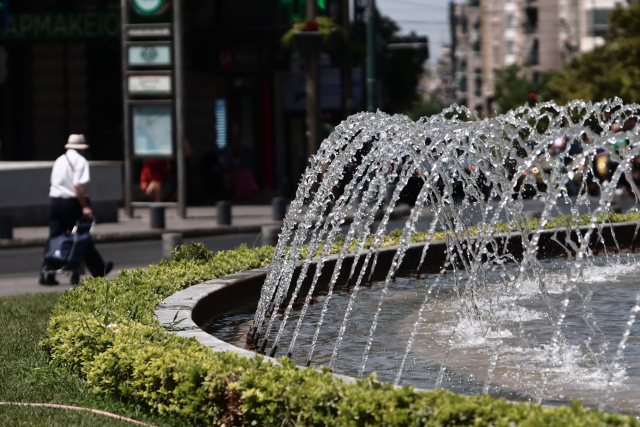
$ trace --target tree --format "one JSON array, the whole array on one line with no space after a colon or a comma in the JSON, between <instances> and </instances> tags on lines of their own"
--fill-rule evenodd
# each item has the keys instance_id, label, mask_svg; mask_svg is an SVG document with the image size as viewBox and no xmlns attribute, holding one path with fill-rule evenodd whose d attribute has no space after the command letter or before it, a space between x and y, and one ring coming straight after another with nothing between
<instances>
[{"instance_id":1,"label":"tree","mask_svg":"<svg viewBox=\"0 0 640 427\"><path fill-rule=\"evenodd\" d=\"M505 113L505 112L523 105L530 99L529 95L535 92L535 85L521 73L521 68L518 64L513 64L501 70L496 71L496 79L494 95L494 100L499 106L500 113Z\"/></svg>"},{"instance_id":2,"label":"tree","mask_svg":"<svg viewBox=\"0 0 640 427\"><path fill-rule=\"evenodd\" d=\"M422 117L428 117L442 112L443 109L448 106L441 103L435 96L431 96L429 99L416 103L411 109L406 112L406 115L415 121Z\"/></svg>"},{"instance_id":3,"label":"tree","mask_svg":"<svg viewBox=\"0 0 640 427\"><path fill-rule=\"evenodd\" d=\"M553 72L541 91L544 99L554 100L559 104L564 104L573 99L581 99L595 102L618 96L628 103L635 103L640 102L640 3L630 3L627 9L617 5L610 15L610 29L605 39L605 44L572 60L564 70Z\"/></svg>"}]
</instances>

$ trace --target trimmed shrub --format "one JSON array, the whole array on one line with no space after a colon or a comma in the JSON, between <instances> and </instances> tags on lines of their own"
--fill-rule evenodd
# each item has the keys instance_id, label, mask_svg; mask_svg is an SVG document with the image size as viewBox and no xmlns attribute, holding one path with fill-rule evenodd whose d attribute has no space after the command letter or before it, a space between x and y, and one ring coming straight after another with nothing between
<instances>
[{"instance_id":1,"label":"trimmed shrub","mask_svg":"<svg viewBox=\"0 0 640 427\"><path fill-rule=\"evenodd\" d=\"M250 249L243 245L235 250L213 254L199 244L180 246L174 250L174 260L161 262L148 268L122 271L111 281L99 278L84 279L82 287L65 292L54 312L43 344L53 359L83 377L95 393L108 393L139 403L153 411L178 415L197 425L340 426L428 426L465 425L482 426L605 425L636 426L640 424L634 416L611 414L582 408L579 404L552 409L525 403L510 403L487 395L463 396L444 391L418 392L409 386L394 388L391 384L378 382L374 376L348 384L331 375L328 369L299 368L283 357L276 365L261 357L245 358L233 353L216 353L195 340L176 336L160 326L154 316L154 309L164 298L184 288L214 278L268 265L274 252L272 247ZM385 246L400 239L400 232L385 237Z\"/></svg>"}]
</instances>

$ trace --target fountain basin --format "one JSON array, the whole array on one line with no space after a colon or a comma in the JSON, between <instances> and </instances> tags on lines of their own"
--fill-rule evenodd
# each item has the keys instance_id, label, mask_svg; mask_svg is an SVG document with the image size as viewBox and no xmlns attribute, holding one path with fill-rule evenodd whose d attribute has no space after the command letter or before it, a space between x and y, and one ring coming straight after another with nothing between
<instances>
[{"instance_id":1,"label":"fountain basin","mask_svg":"<svg viewBox=\"0 0 640 427\"><path fill-rule=\"evenodd\" d=\"M438 389L457 375L448 371L460 332L469 324L481 327L469 339L497 336L496 342L474 358L488 362L482 393L490 392L495 375L501 375L502 332L519 325L521 332L530 326L513 314L521 310L521 289L534 295L541 309L536 318L545 319L548 327L540 337L524 346L540 353L541 370L533 385L532 399L539 403L554 398L545 390L563 364L561 356L572 348L565 330L575 322L576 307L587 328L586 346L596 363L606 369L600 409L604 409L640 304L640 293L629 313L620 339L614 342L603 332L590 304L591 289L580 290L586 269L609 259L609 249L635 251L638 229L637 212L627 217L633 223L576 225L597 220L621 220L610 212L616 196L640 202L639 178L632 166L640 156L640 146L634 120L638 106L623 106L616 100L590 105L577 101L560 107L551 102L532 109L521 109L487 120L471 119L467 109L453 106L440 115L414 122L403 116L363 113L350 117L336 128L311 159L286 218L268 271L224 286L191 305L194 323L205 330L226 314L239 344L245 328L248 348L270 356L285 355L300 364L324 364L335 369L346 359L356 360L356 375L361 378L380 364L379 347L388 345L386 337L375 330L406 315L395 313L403 304L394 293L401 277L427 275L424 282L404 288L411 296L413 327L405 328L406 346L393 345L394 357L401 357L394 384L401 384L413 351L433 307L432 292L440 293L443 282L456 306L449 309L449 338L438 342L440 361L429 361L436 378L432 386ZM398 247L383 248L392 210L401 202L414 205L400 233L394 233ZM524 199L544 202L537 221L531 221ZM549 218L563 214L562 203L570 209L569 225ZM231 316L240 308L255 309L254 319ZM360 343L360 354L343 352L351 341ZM612 122L624 120L627 131L620 134ZM590 340L600 340L601 350L591 351ZM581 299L578 306L568 303L574 293ZM385 205L384 214L377 224L375 214ZM343 227L350 215L354 217L347 231ZM540 261L564 257L563 262ZM518 230L496 235L495 230ZM612 355L606 345L619 348ZM349 336L348 330L355 328L358 334ZM426 243L410 243L426 237ZM562 228L545 230L550 224Z\"/></svg>"},{"instance_id":2,"label":"fountain basin","mask_svg":"<svg viewBox=\"0 0 640 427\"><path fill-rule=\"evenodd\" d=\"M204 282L181 291L167 298L157 306L155 314L160 323L167 325L178 319L184 319L174 333L186 337L194 337L200 342L216 351L234 351L246 357L254 357L257 353L233 345L216 338L206 331L213 321L241 312L252 313L260 297L260 291L268 272L268 268L260 268ZM625 222L603 226L600 238L596 233L592 233L591 250L627 250L634 251L638 240L636 222ZM550 258L565 254L567 250L556 241L564 241L566 229L550 229L540 232L538 257L543 258ZM430 243L429 251L422 267L422 273L436 272L440 270L445 259L446 241L435 241ZM408 249L402 264L398 270L398 276L410 276L415 274L425 243L413 243ZM380 249L376 271L372 276L372 280L384 279L398 247L386 247ZM495 236L498 242L507 242L506 249L516 256L522 253L521 234L500 234ZM322 293L329 283L331 272L340 255L331 255L326 261L315 292ZM354 255L347 255L344 260L342 271L346 273L340 275L338 285L344 285L354 259ZM315 264L312 264L306 281L310 282L314 274ZM590 227L584 226L574 230L584 235ZM297 266L296 279L302 265L301 261ZM309 283L304 283L302 295L307 287ZM572 238L577 240L577 235Z\"/></svg>"}]
</instances>

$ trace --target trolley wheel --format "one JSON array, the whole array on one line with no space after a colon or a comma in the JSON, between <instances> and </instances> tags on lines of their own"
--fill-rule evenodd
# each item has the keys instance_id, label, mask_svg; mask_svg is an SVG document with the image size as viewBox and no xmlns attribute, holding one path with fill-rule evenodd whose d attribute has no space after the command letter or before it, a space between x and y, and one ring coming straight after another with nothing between
<instances>
[{"instance_id":1,"label":"trolley wheel","mask_svg":"<svg viewBox=\"0 0 640 427\"><path fill-rule=\"evenodd\" d=\"M77 271L73 271L71 274L71 284L75 286L79 284L80 282L80 275Z\"/></svg>"}]
</instances>

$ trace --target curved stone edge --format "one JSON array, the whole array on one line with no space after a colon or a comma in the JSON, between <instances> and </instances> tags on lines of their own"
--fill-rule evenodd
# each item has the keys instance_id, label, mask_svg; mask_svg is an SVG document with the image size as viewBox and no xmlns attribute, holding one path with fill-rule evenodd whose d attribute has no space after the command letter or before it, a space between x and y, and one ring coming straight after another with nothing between
<instances>
[{"instance_id":1,"label":"curved stone edge","mask_svg":"<svg viewBox=\"0 0 640 427\"><path fill-rule=\"evenodd\" d=\"M170 296L157 305L155 312L155 316L162 326L167 328L178 336L197 339L200 343L217 352L235 352L244 357L261 357L275 363L279 362L275 359L264 355L260 355L252 351L240 348L216 338L203 330L193 321L192 316L193 309L203 298L208 297L226 287L250 279L266 278L268 268L259 268L238 273L220 278L214 279L189 287ZM356 379L348 376L334 373L334 376L348 383L354 383Z\"/></svg>"},{"instance_id":2,"label":"curved stone edge","mask_svg":"<svg viewBox=\"0 0 640 427\"><path fill-rule=\"evenodd\" d=\"M203 344L210 347L215 351L234 351L244 356L255 357L257 353L234 346L214 337L200 328L198 324L193 320L193 312L197 305L208 300L214 300L217 294L223 295L223 292L236 287L241 287L243 282L258 281L263 282L269 270L265 268L258 268L206 281L189 287L169 296L156 306L154 314L161 325L177 335L185 337L194 337ZM380 248L380 253L397 251L397 246ZM327 257L325 264L335 261L339 258L339 254L334 254ZM416 243L409 245L413 247L422 246L424 243ZM347 254L344 258L353 258L353 254ZM301 260L296 267L303 265ZM275 359L263 356L271 360Z\"/></svg>"},{"instance_id":3,"label":"curved stone edge","mask_svg":"<svg viewBox=\"0 0 640 427\"><path fill-rule=\"evenodd\" d=\"M182 290L166 298L155 308L155 316L162 326L167 328L179 336L196 338L199 342L215 351L233 351L243 356L250 357L255 357L257 353L237 347L218 339L204 331L193 321L192 316L193 309L200 300L230 285L246 279L249 274L255 278L266 276L267 268L259 268L246 272L238 273L204 282Z\"/></svg>"},{"instance_id":4,"label":"curved stone edge","mask_svg":"<svg viewBox=\"0 0 640 427\"><path fill-rule=\"evenodd\" d=\"M276 359L234 346L211 335L200 328L193 319L193 312L197 304L207 300L215 299L215 294L225 295L225 291L232 287L242 286L242 282L264 281L269 268L258 268L252 270L241 272L215 279L209 280L182 290L166 298L156 306L154 314L161 325L179 336L190 338L195 338L202 344L218 352L233 351L244 357L254 357L259 356L278 364ZM635 243L640 237L637 233L639 227L636 222L623 222L615 224L608 224L603 227L604 230L623 232L621 236L615 236L619 233L606 233L603 237L607 243L615 243L622 248L635 250ZM540 233L549 238L559 232L565 232L565 229L548 229ZM334 376L348 382L355 382L356 378L334 373ZM379 253L396 252L397 246L380 248ZM415 250L420 250L424 243L410 243L409 248ZM430 241L430 248L434 249L439 245L444 245L443 241ZM327 261L336 261L340 254L335 254L327 257ZM510 233L498 233L496 237L515 237ZM577 229L583 233L592 226L582 226ZM417 390L427 390L420 388L413 388ZM354 255L348 254L346 258ZM557 250L551 252L557 254Z\"/></svg>"}]
</instances>

